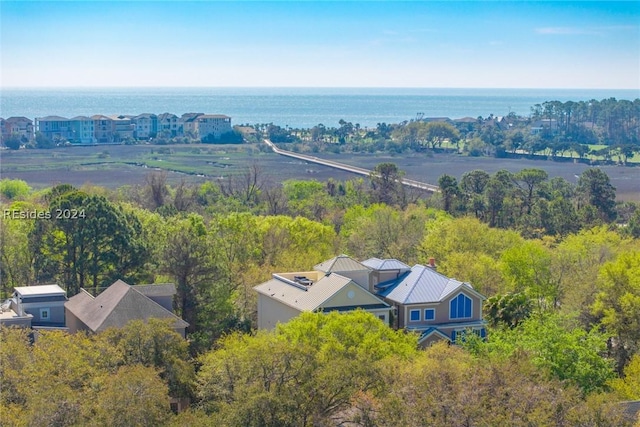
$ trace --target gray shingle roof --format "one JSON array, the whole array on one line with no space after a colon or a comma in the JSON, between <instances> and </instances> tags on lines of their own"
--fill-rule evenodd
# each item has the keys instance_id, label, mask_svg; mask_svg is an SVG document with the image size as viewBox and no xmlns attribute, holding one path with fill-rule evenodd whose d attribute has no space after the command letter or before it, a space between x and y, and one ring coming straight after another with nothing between
<instances>
[{"instance_id":1,"label":"gray shingle roof","mask_svg":"<svg viewBox=\"0 0 640 427\"><path fill-rule=\"evenodd\" d=\"M132 320L145 320L149 318L171 318L175 320L174 328L186 328L189 324L144 295L133 287L120 280L118 280L103 292L94 298L86 292L82 292L71 298L64 306L94 332L99 332L110 327L122 327Z\"/></svg>"},{"instance_id":2,"label":"gray shingle roof","mask_svg":"<svg viewBox=\"0 0 640 427\"><path fill-rule=\"evenodd\" d=\"M290 284L275 277L270 280L255 287L254 288L257 292L268 296L287 305L302 311L313 311L317 309L326 301L342 288L351 282L351 279L337 274L331 274L321 278L310 286L304 289Z\"/></svg>"},{"instance_id":3,"label":"gray shingle roof","mask_svg":"<svg viewBox=\"0 0 640 427\"><path fill-rule=\"evenodd\" d=\"M433 303L442 301L449 295L461 288L471 292L483 298L481 295L474 291L470 284L461 282L447 277L428 267L417 264L412 267L411 272L401 277L397 284L390 286L379 293L388 299L401 304L410 304Z\"/></svg>"},{"instance_id":4,"label":"gray shingle roof","mask_svg":"<svg viewBox=\"0 0 640 427\"><path fill-rule=\"evenodd\" d=\"M176 295L176 288L174 284L167 283L169 284L157 284L135 285L131 286L144 295L149 297L154 296L171 296Z\"/></svg>"},{"instance_id":5,"label":"gray shingle roof","mask_svg":"<svg viewBox=\"0 0 640 427\"><path fill-rule=\"evenodd\" d=\"M327 273L330 272L337 272L360 271L366 271L370 270L370 268L355 260L347 255L342 254L329 260L323 262L315 266L314 269Z\"/></svg>"},{"instance_id":6,"label":"gray shingle roof","mask_svg":"<svg viewBox=\"0 0 640 427\"><path fill-rule=\"evenodd\" d=\"M259 285L254 288L257 292L291 307L299 311L314 311L318 309L335 309L330 300L335 295L343 289L348 287L353 293L353 302L358 301L357 307L372 308L389 307L386 303L364 289L348 278L335 273L324 275L318 273L319 277L308 286L303 286L296 284L292 284L292 281L283 276L287 275L291 277L297 273L284 273L281 275L274 274L272 279Z\"/></svg>"},{"instance_id":7,"label":"gray shingle roof","mask_svg":"<svg viewBox=\"0 0 640 427\"><path fill-rule=\"evenodd\" d=\"M363 261L362 264L374 270L382 271L387 270L410 270L411 267L404 263L395 259L388 259L370 258L370 259Z\"/></svg>"}]
</instances>

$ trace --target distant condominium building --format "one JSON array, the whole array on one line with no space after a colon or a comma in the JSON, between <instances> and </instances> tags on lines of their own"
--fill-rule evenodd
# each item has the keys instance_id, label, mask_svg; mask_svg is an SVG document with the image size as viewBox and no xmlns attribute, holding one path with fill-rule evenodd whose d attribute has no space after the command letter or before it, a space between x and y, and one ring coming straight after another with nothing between
<instances>
[{"instance_id":1,"label":"distant condominium building","mask_svg":"<svg viewBox=\"0 0 640 427\"><path fill-rule=\"evenodd\" d=\"M25 117L10 117L6 119L0 119L0 132L3 140L12 136L12 135L16 135L22 139L26 139L28 141L32 140L34 136L34 130L33 121Z\"/></svg>"},{"instance_id":2,"label":"distant condominium building","mask_svg":"<svg viewBox=\"0 0 640 427\"><path fill-rule=\"evenodd\" d=\"M124 115L113 116L109 116L112 121L114 142L123 142L134 138L135 125L133 123L132 116Z\"/></svg>"},{"instance_id":3,"label":"distant condominium building","mask_svg":"<svg viewBox=\"0 0 640 427\"><path fill-rule=\"evenodd\" d=\"M99 114L91 116L77 116L70 119L58 116L49 116L35 119L35 126L26 117L13 117L6 119L0 119L0 125L3 140L14 133L31 140L37 132L54 142L70 142L76 144L94 144L123 142L131 139L140 140L150 140L158 136L166 138L185 136L195 139L211 141L219 138L224 134L232 131L231 120L229 116L219 114L185 113L180 117L171 113L165 113L158 115L146 113L135 116L129 115L116 115L108 116Z\"/></svg>"},{"instance_id":4,"label":"distant condominium building","mask_svg":"<svg viewBox=\"0 0 640 427\"><path fill-rule=\"evenodd\" d=\"M48 116L35 119L35 131L41 134L52 141L72 141L74 138L74 134L72 124L70 120L66 118L58 116Z\"/></svg>"},{"instance_id":5,"label":"distant condominium building","mask_svg":"<svg viewBox=\"0 0 640 427\"><path fill-rule=\"evenodd\" d=\"M165 113L158 115L158 133L167 133L165 134L172 137L179 136L179 130L180 126L179 119L175 114L169 113Z\"/></svg>"},{"instance_id":6,"label":"distant condominium building","mask_svg":"<svg viewBox=\"0 0 640 427\"><path fill-rule=\"evenodd\" d=\"M92 118L85 116L77 116L70 119L71 124L70 125L72 129L73 134L72 143L89 144L96 143L95 132L95 128L94 121Z\"/></svg>"},{"instance_id":7,"label":"distant condominium building","mask_svg":"<svg viewBox=\"0 0 640 427\"><path fill-rule=\"evenodd\" d=\"M155 137L158 131L158 117L154 114L145 113L137 116L132 117L131 120L134 127L134 138L140 140L147 140L151 138Z\"/></svg>"},{"instance_id":8,"label":"distant condominium building","mask_svg":"<svg viewBox=\"0 0 640 427\"><path fill-rule=\"evenodd\" d=\"M186 113L181 116L180 120L181 126L181 134L193 138L197 138L198 132L198 117L203 116L205 113Z\"/></svg>"},{"instance_id":9,"label":"distant condominium building","mask_svg":"<svg viewBox=\"0 0 640 427\"><path fill-rule=\"evenodd\" d=\"M232 131L231 122L231 118L225 115L211 115L205 114L197 117L198 136L202 141L213 138L215 139L219 139L221 135Z\"/></svg>"},{"instance_id":10,"label":"distant condominium building","mask_svg":"<svg viewBox=\"0 0 640 427\"><path fill-rule=\"evenodd\" d=\"M103 115L95 115L91 116L94 122L96 143L110 143L114 142L113 127L113 121L110 117Z\"/></svg>"}]
</instances>

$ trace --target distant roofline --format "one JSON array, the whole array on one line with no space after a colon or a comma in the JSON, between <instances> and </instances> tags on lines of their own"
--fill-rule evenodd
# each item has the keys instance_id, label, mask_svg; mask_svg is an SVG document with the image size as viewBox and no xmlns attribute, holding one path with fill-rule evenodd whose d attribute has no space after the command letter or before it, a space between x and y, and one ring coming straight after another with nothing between
<instances>
[{"instance_id":1,"label":"distant roofline","mask_svg":"<svg viewBox=\"0 0 640 427\"><path fill-rule=\"evenodd\" d=\"M57 294L61 294L66 295L66 291L59 286L55 284L50 284L48 285L39 285L18 287L14 287L14 290L23 296L35 296Z\"/></svg>"}]
</instances>

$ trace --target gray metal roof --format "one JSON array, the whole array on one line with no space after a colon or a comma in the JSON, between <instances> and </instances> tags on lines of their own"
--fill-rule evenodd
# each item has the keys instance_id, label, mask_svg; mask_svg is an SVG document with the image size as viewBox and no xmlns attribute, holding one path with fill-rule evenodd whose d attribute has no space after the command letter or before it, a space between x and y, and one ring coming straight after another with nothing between
<instances>
[{"instance_id":1,"label":"gray metal roof","mask_svg":"<svg viewBox=\"0 0 640 427\"><path fill-rule=\"evenodd\" d=\"M103 292L94 298L86 292L82 292L71 298L64 306L95 333L111 327L122 327L132 320L145 320L149 318L171 318L175 320L174 328L186 328L189 324L121 280L118 280Z\"/></svg>"},{"instance_id":2,"label":"gray metal roof","mask_svg":"<svg viewBox=\"0 0 640 427\"><path fill-rule=\"evenodd\" d=\"M327 273L330 272L337 272L360 271L367 271L371 269L347 255L343 254L323 262L315 266L314 269Z\"/></svg>"},{"instance_id":3,"label":"gray metal roof","mask_svg":"<svg viewBox=\"0 0 640 427\"><path fill-rule=\"evenodd\" d=\"M380 294L388 299L401 304L412 304L433 303L442 301L455 291L462 288L482 298L484 298L474 290L470 284L451 279L439 273L432 268L417 264L413 266L410 273L404 276L395 284L382 291Z\"/></svg>"},{"instance_id":4,"label":"gray metal roof","mask_svg":"<svg viewBox=\"0 0 640 427\"><path fill-rule=\"evenodd\" d=\"M363 261L362 264L374 270L382 271L385 270L409 270L412 268L404 263L395 259L388 259L370 258L370 259Z\"/></svg>"}]
</instances>

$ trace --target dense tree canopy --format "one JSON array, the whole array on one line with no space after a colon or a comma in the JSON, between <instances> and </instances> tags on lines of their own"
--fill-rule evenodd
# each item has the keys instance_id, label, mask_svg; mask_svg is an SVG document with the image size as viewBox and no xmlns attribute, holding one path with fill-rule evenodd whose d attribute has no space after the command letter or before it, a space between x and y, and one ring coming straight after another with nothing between
<instances>
[{"instance_id":1,"label":"dense tree canopy","mask_svg":"<svg viewBox=\"0 0 640 427\"><path fill-rule=\"evenodd\" d=\"M77 293L80 288L90 286L97 290L110 284L118 278L127 279L135 275L138 270L145 262L147 254L146 242L141 239L142 231L141 225L137 217L112 204L104 197L60 187L52 190L48 207L49 217L36 221L30 235L30 248L35 254L36 279L40 281L58 280L67 286L71 294Z\"/></svg>"},{"instance_id":2,"label":"dense tree canopy","mask_svg":"<svg viewBox=\"0 0 640 427\"><path fill-rule=\"evenodd\" d=\"M440 192L425 200L398 191L402 171L388 163L368 180L290 181L281 186L268 186L250 171L237 182L208 182L197 187L150 177L144 185L112 191L89 186L77 189L65 184L38 193L25 187L2 197L10 211L84 211L83 218L0 218L0 277L5 298L13 286L57 282L72 296L81 286L96 292L120 277L129 283L176 283L175 310L192 325L186 342L162 325L151 322L91 337L43 332L33 346L24 332L3 330L0 334L0 408L8 425L74 425L143 423L147 418L157 425L336 425L351 422L367 425L477 425L624 425L609 402L633 397L639 348L637 265L640 248L633 220L640 210L635 203L615 204L615 192L599 169L587 169L576 186L531 169L516 173L471 171L458 178L444 175ZM320 315L309 313L271 333L255 332L257 299L252 287L279 271L305 271L341 252L358 258L395 258L411 265L435 259L439 273L467 282L486 296L487 342L468 334L464 349L436 346L425 351L415 349L415 335L395 332L365 313ZM174 417L168 410L168 397L192 397L192 412ZM119 400L117 383L128 389L147 389L127 402ZM357 126L344 122L344 139L354 141ZM120 404L123 414L109 413Z\"/></svg>"}]
</instances>

